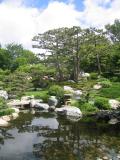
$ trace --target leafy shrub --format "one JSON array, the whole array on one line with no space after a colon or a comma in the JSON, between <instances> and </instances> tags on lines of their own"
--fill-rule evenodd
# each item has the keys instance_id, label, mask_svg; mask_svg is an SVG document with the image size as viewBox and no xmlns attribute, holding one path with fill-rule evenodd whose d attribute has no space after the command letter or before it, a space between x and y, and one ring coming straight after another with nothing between
<instances>
[{"instance_id":1,"label":"leafy shrub","mask_svg":"<svg viewBox=\"0 0 120 160\"><path fill-rule=\"evenodd\" d=\"M104 88L108 88L112 86L111 82L109 80L103 81L102 81L98 83L104 87Z\"/></svg>"},{"instance_id":2,"label":"leafy shrub","mask_svg":"<svg viewBox=\"0 0 120 160\"><path fill-rule=\"evenodd\" d=\"M110 106L108 102L108 99L103 97L96 97L95 100L94 105L99 109L107 110L110 109Z\"/></svg>"},{"instance_id":3,"label":"leafy shrub","mask_svg":"<svg viewBox=\"0 0 120 160\"><path fill-rule=\"evenodd\" d=\"M77 107L83 112L94 112L98 110L95 106L89 103L84 102L80 100L72 100L71 103L71 105Z\"/></svg>"},{"instance_id":4,"label":"leafy shrub","mask_svg":"<svg viewBox=\"0 0 120 160\"><path fill-rule=\"evenodd\" d=\"M19 97L23 95L25 91L28 91L26 90L32 87L32 85L31 80L28 80L29 74L23 73L25 72L20 72L16 71L16 72L9 74L11 75L6 76L4 80L5 86L6 87L4 87L7 92L11 95L17 95Z\"/></svg>"},{"instance_id":5,"label":"leafy shrub","mask_svg":"<svg viewBox=\"0 0 120 160\"><path fill-rule=\"evenodd\" d=\"M96 81L98 82L105 81L109 81L109 79L102 77L101 77Z\"/></svg>"},{"instance_id":6,"label":"leafy shrub","mask_svg":"<svg viewBox=\"0 0 120 160\"><path fill-rule=\"evenodd\" d=\"M119 82L120 80L120 78L116 76L115 76L111 78L111 81L115 82Z\"/></svg>"},{"instance_id":7,"label":"leafy shrub","mask_svg":"<svg viewBox=\"0 0 120 160\"><path fill-rule=\"evenodd\" d=\"M64 89L58 85L54 85L50 87L48 93L49 95L56 96L58 98L63 98L64 94Z\"/></svg>"},{"instance_id":8,"label":"leafy shrub","mask_svg":"<svg viewBox=\"0 0 120 160\"><path fill-rule=\"evenodd\" d=\"M98 73L93 72L91 73L90 74L91 79L97 79L98 77Z\"/></svg>"},{"instance_id":9,"label":"leafy shrub","mask_svg":"<svg viewBox=\"0 0 120 160\"><path fill-rule=\"evenodd\" d=\"M81 110L81 111L86 112L96 112L98 109L93 105L89 103L85 103L79 107Z\"/></svg>"}]
</instances>

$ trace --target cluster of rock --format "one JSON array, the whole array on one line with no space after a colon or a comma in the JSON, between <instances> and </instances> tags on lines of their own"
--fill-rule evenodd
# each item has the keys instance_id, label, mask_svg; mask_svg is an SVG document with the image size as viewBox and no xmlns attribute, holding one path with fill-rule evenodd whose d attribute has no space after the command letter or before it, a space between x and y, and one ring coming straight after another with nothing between
<instances>
[{"instance_id":1,"label":"cluster of rock","mask_svg":"<svg viewBox=\"0 0 120 160\"><path fill-rule=\"evenodd\" d=\"M26 97L22 97L21 100L13 100L7 104L10 106L19 107L24 107L29 105L30 108L38 109L41 110L54 111L58 114L60 115L64 115L68 117L74 117L76 119L80 118L82 115L81 111L77 107L65 105L64 106L60 108L56 108L56 107L58 103L58 101L56 97L55 96L51 96L48 101L48 103L43 103L43 101L42 100L34 99L34 96L24 96Z\"/></svg>"},{"instance_id":2,"label":"cluster of rock","mask_svg":"<svg viewBox=\"0 0 120 160\"><path fill-rule=\"evenodd\" d=\"M56 107L56 106L58 103L58 101L55 96L51 96L48 101L48 105L47 103L43 103L43 100L41 99L34 99L34 96L25 96L20 99L22 100L13 100L8 103L6 103L10 106L12 106L20 108L25 107L23 108L27 107L32 108L37 108L41 110L48 110L54 107Z\"/></svg>"},{"instance_id":3,"label":"cluster of rock","mask_svg":"<svg viewBox=\"0 0 120 160\"><path fill-rule=\"evenodd\" d=\"M102 111L98 112L95 116L97 120L103 120L108 121L109 124L113 124L120 123L120 111L119 111L113 110L115 111Z\"/></svg>"},{"instance_id":4,"label":"cluster of rock","mask_svg":"<svg viewBox=\"0 0 120 160\"><path fill-rule=\"evenodd\" d=\"M0 127L4 126L4 127L9 125L9 121L15 119L19 116L19 109L15 108L11 108L15 110L15 112L10 115L2 116L0 118Z\"/></svg>"}]
</instances>

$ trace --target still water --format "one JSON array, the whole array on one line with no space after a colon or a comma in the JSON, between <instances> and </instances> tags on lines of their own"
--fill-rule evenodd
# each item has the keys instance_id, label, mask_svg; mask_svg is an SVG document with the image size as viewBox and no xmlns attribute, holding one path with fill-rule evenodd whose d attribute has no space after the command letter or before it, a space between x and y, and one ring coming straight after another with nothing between
<instances>
[{"instance_id":1,"label":"still water","mask_svg":"<svg viewBox=\"0 0 120 160\"><path fill-rule=\"evenodd\" d=\"M83 120L83 119L78 122L71 122L62 117L58 117L52 113L42 113L36 112L38 113L33 114L29 112L26 113L22 112L16 120L12 121L10 126L6 128L0 128L0 160L98 160L102 159L115 160L120 160L120 124L114 125L109 125L106 123L101 122L97 123L94 121L87 119Z\"/></svg>"}]
</instances>

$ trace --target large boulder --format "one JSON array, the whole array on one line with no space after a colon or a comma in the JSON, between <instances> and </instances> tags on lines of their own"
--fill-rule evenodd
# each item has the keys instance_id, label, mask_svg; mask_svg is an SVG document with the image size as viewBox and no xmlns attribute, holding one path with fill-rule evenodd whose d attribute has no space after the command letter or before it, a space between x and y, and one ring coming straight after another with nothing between
<instances>
[{"instance_id":1,"label":"large boulder","mask_svg":"<svg viewBox=\"0 0 120 160\"><path fill-rule=\"evenodd\" d=\"M4 98L6 101L8 98L8 93L6 91L2 90L0 90L0 97Z\"/></svg>"},{"instance_id":2,"label":"large boulder","mask_svg":"<svg viewBox=\"0 0 120 160\"><path fill-rule=\"evenodd\" d=\"M48 105L51 106L55 106L56 107L58 103L58 101L56 97L55 96L51 96L48 100Z\"/></svg>"},{"instance_id":3,"label":"large boulder","mask_svg":"<svg viewBox=\"0 0 120 160\"><path fill-rule=\"evenodd\" d=\"M120 106L120 102L114 99L110 99L109 102L110 105L112 109L118 109Z\"/></svg>"},{"instance_id":4,"label":"large boulder","mask_svg":"<svg viewBox=\"0 0 120 160\"><path fill-rule=\"evenodd\" d=\"M49 109L49 105L45 103L36 103L35 108L37 108L41 110L48 110Z\"/></svg>"},{"instance_id":5,"label":"large boulder","mask_svg":"<svg viewBox=\"0 0 120 160\"><path fill-rule=\"evenodd\" d=\"M57 108L56 107L55 112L61 115L69 116L79 118L77 117L82 117L82 113L79 108L72 106L63 106L65 107Z\"/></svg>"}]
</instances>

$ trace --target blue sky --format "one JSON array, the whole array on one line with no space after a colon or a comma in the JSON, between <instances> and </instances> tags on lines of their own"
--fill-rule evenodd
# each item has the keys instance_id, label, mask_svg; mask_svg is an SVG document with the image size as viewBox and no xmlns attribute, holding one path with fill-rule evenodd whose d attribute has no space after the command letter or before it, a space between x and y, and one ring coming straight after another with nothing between
<instances>
[{"instance_id":1,"label":"blue sky","mask_svg":"<svg viewBox=\"0 0 120 160\"><path fill-rule=\"evenodd\" d=\"M43 8L47 7L47 6L50 2L55 1L62 2L68 4L70 2L72 2L72 0L23 0L23 1L26 6L39 8ZM83 5L84 0L73 0L73 2L75 6L75 8L79 10L83 10L84 8L84 3ZM0 2L4 2L6 0L0 0Z\"/></svg>"},{"instance_id":2,"label":"blue sky","mask_svg":"<svg viewBox=\"0 0 120 160\"><path fill-rule=\"evenodd\" d=\"M47 7L47 5L51 2L55 0L26 0L24 1L27 6L35 7L39 8L43 8ZM84 0L74 0L74 2L73 2L75 6L76 9L81 11L82 10L84 9L84 2L83 4ZM62 2L67 4L71 1L67 0L57 0L55 1Z\"/></svg>"}]
</instances>

